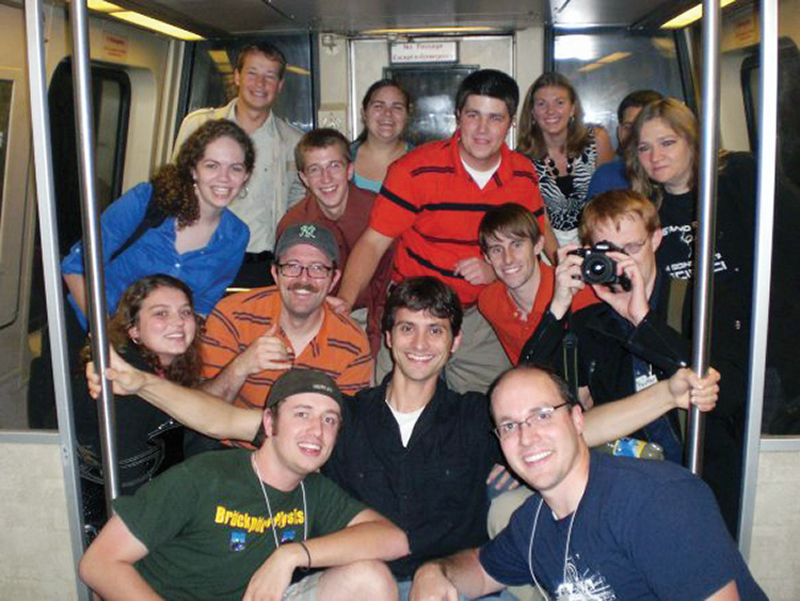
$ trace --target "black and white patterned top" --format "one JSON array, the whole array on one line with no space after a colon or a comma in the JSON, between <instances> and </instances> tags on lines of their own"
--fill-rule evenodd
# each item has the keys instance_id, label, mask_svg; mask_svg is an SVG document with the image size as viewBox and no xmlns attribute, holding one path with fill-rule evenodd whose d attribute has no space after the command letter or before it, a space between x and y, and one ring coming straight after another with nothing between
<instances>
[{"instance_id":1,"label":"black and white patterned top","mask_svg":"<svg viewBox=\"0 0 800 601\"><path fill-rule=\"evenodd\" d=\"M579 226L581 216L583 208L587 202L587 195L589 184L596 167L597 151L593 129L590 133L590 142L580 155L573 159L571 174L556 177L543 159L533 161L539 180L540 191L553 229L565 231L572 230Z\"/></svg>"}]
</instances>

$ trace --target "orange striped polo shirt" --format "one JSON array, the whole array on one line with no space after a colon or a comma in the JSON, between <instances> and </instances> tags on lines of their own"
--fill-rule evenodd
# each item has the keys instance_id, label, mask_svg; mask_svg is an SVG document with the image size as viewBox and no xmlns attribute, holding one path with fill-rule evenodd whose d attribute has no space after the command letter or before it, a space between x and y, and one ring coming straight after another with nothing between
<instances>
[{"instance_id":1,"label":"orange striped polo shirt","mask_svg":"<svg viewBox=\"0 0 800 601\"><path fill-rule=\"evenodd\" d=\"M234 294L220 300L208 318L201 345L204 379L211 379L221 372L233 359L267 331L279 319L282 303L278 288L274 286ZM344 394L352 395L370 385L373 368L369 345L364 331L351 318L336 314L323 302L324 318L318 333L294 361L294 367L317 369L329 375L337 384ZM271 386L284 370L264 370L248 377L234 400L235 406L263 408ZM291 344L282 328L278 328L278 335L290 349Z\"/></svg>"}]
</instances>

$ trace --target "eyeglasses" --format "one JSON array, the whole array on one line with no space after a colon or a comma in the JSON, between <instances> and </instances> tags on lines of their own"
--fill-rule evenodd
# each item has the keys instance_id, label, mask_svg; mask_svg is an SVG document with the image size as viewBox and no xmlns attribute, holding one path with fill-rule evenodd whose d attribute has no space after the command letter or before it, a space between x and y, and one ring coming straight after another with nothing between
<instances>
[{"instance_id":1,"label":"eyeglasses","mask_svg":"<svg viewBox=\"0 0 800 601\"><path fill-rule=\"evenodd\" d=\"M329 162L325 165L314 164L306 168L304 172L307 177L311 179L318 179L322 177L323 173L326 173L330 176L335 176L340 174L345 168L345 164L343 161L335 160Z\"/></svg>"},{"instance_id":2,"label":"eyeglasses","mask_svg":"<svg viewBox=\"0 0 800 601\"><path fill-rule=\"evenodd\" d=\"M534 428L544 426L550 423L554 412L559 408L569 405L566 402L552 407L542 407L536 410L523 421L515 422L504 422L492 430L500 440L505 440L521 431L521 427L524 425Z\"/></svg>"},{"instance_id":3,"label":"eyeglasses","mask_svg":"<svg viewBox=\"0 0 800 601\"><path fill-rule=\"evenodd\" d=\"M277 264L279 271L282 276L291 278L300 277L304 270L307 274L310 279L324 279L328 277L334 268L320 263L315 263L306 266L299 263L290 262L292 263Z\"/></svg>"}]
</instances>

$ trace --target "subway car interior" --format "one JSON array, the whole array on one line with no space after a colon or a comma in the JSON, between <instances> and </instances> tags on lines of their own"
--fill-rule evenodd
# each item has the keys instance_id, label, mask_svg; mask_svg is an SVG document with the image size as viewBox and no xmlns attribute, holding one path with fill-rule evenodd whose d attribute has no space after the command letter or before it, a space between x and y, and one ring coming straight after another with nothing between
<instances>
[{"instance_id":1,"label":"subway car interior","mask_svg":"<svg viewBox=\"0 0 800 601\"><path fill-rule=\"evenodd\" d=\"M791 509L800 493L800 392L782 382L770 366L792 364L789 346L779 334L800 318L796 305L780 293L800 286L800 244L779 233L800 226L800 116L791 98L800 91L800 0L723 0L715 39L706 39L705 19L696 0L466 0L459 2L348 0L226 0L89 0L84 11L92 114L95 206L100 210L169 161L183 116L197 108L222 106L237 94L233 75L239 48L264 39L280 47L287 59L286 83L273 110L304 132L316 127L334 127L352 141L361 131L360 100L371 83L384 77L399 80L415 98L406 136L414 145L451 136L456 126L453 98L460 81L477 69L492 68L512 75L523 93L541 73L553 71L567 76L580 94L586 122L604 126L616 146L618 101L632 90L648 88L681 100L698 114L717 116L717 148L752 153L759 162L759 193L756 205L754 295L747 388L747 423L743 423L741 507L737 543L753 574L772 600L800 600L800 512ZM76 49L75 6L60 0L0 0L0 209L0 488L2 495L0 597L10 599L90 599L76 571L84 549L82 504L70 403L69 370L62 352L42 355L43 346L64 337L62 282L59 262L84 234L82 154L87 140L76 124L75 86L80 57ZM28 388L38 377L54 381L57 421L33 428L28 413ZM44 171L50 172L52 197L42 189ZM44 111L49 114L49 136L41 127ZM517 130L513 125L507 143L514 148ZM675 20L689 10L695 10L694 19ZM44 88L31 75L42 73Z\"/></svg>"}]
</instances>

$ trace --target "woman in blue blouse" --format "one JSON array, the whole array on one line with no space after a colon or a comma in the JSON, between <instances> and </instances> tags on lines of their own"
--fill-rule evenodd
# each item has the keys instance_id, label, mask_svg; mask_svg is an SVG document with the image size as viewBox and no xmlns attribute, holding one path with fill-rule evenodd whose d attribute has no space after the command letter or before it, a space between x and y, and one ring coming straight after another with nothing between
<instances>
[{"instance_id":1,"label":"woman in blue blouse","mask_svg":"<svg viewBox=\"0 0 800 601\"><path fill-rule=\"evenodd\" d=\"M181 148L175 162L162 167L150 181L137 185L109 206L101 217L107 312L113 313L124 290L141 277L156 273L171 275L185 282L192 291L198 314L208 315L238 271L249 239L249 229L227 207L247 191L245 185L253 169L255 153L250 137L236 124L226 119L205 123L187 139ZM82 245L79 241L62 263L63 276L70 293L70 302L85 330L86 293ZM118 256L111 258L128 240L142 223L151 198L166 217L163 222L147 230Z\"/></svg>"}]
</instances>

